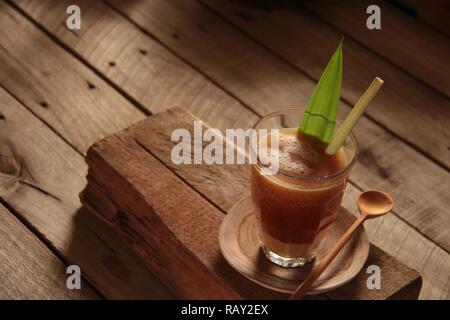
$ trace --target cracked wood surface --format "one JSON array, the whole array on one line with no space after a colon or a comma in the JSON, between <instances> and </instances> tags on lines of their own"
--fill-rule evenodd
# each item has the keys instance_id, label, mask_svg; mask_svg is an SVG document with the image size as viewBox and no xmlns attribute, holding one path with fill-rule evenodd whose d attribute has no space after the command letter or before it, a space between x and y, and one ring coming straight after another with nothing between
<instances>
[{"instance_id":1,"label":"cracked wood surface","mask_svg":"<svg viewBox=\"0 0 450 320\"><path fill-rule=\"evenodd\" d=\"M1 5L0 79L2 103L1 110L2 139L12 137L27 161L43 190L50 190L57 198L39 203L34 202L49 198L33 187L22 186L6 201L45 243L69 262L83 258L87 278L107 298L139 297L144 298L161 298L172 296L145 268L102 222L89 218L87 224L92 234L101 233L100 237L88 236L99 250L99 255L70 250L71 238L77 222L86 218L85 210L79 210L79 203L75 196L83 187L86 168L81 156L94 141L143 119L150 112L159 112L177 105L183 106L217 128L246 127L253 124L261 113L287 105L304 103L308 97L315 77L325 60L323 53L305 51L301 58L293 56L298 47L283 44L284 38L273 39L258 22L259 13L252 12L258 19L247 25L234 19L228 4L221 5L208 1L192 2L190 7L180 2L136 2L128 6L112 1L109 5L101 2L77 1L83 8L83 30L69 32L61 22L61 16L70 1L20 1ZM374 112L357 130L365 149L352 177L355 184L348 192L346 204L354 210L354 200L361 188L376 186L393 192L400 205L394 214L379 221L370 221L367 228L372 241L390 254L424 274L424 283L420 298L448 298L450 294L448 240L448 199L444 182L449 172L427 159L427 155L442 164L447 164L448 150L432 149L441 145L427 143L427 129L438 137L446 137L445 116L435 131L429 120L408 122L397 128ZM377 58L377 54L360 47L349 37L349 42L358 59L370 58L394 80L406 80L415 90L399 87L397 103L403 105L410 103L420 113L419 104L408 97L408 92L433 102L434 114L446 103L408 75ZM282 31L289 27L293 39L302 40L290 18L279 11L262 15ZM344 89L345 101L352 102L362 85L356 80L368 75L353 61L350 81L353 87ZM320 36L332 39L336 31L314 17L307 20L324 32ZM118 256L130 262L130 266L118 264L117 270L108 270ZM240 49L239 54L220 51L228 42ZM201 29L185 17L205 19ZM218 197L219 205L226 205L227 199ZM202 48L205 42L211 46L205 54ZM383 107L387 98L380 97L379 106ZM385 145L394 157L385 156ZM157 11L147 11L148 6L156 6ZM411 172L418 175L419 180L411 179ZM24 137L30 137L35 144L28 143ZM31 42L38 49L28 50ZM406 125L412 125L413 129L404 131Z\"/></svg>"},{"instance_id":2,"label":"cracked wood surface","mask_svg":"<svg viewBox=\"0 0 450 320\"><path fill-rule=\"evenodd\" d=\"M176 108L154 115L119 133L110 136L94 144L88 151L87 160L89 167L87 186L81 196L83 203L114 225L154 272L184 298L193 299L220 299L224 298L275 299L288 297L257 286L233 270L221 256L217 236L223 214L244 194L249 192L249 168L245 165L212 166L208 165L174 165L170 158L170 151L176 143L170 140L172 130L179 128L188 130L192 137L194 117L181 108ZM331 299L385 299L397 296L413 299L418 296L422 281L417 272L400 263L373 245L365 267L375 263L382 269L384 278L382 290L370 290L366 288L367 275L364 268L349 284L320 296Z\"/></svg>"}]
</instances>

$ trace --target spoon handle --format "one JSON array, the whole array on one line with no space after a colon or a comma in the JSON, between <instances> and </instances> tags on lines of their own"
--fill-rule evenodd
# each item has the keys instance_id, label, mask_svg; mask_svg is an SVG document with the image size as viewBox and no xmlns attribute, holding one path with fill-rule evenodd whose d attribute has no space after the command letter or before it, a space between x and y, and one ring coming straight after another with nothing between
<instances>
[{"instance_id":1,"label":"spoon handle","mask_svg":"<svg viewBox=\"0 0 450 320\"><path fill-rule=\"evenodd\" d=\"M320 262L310 273L291 296L290 296L289 300L297 300L302 299L307 292L313 284L319 277L332 261L351 237L354 231L363 223L367 216L366 214L361 214L334 245L331 249Z\"/></svg>"}]
</instances>

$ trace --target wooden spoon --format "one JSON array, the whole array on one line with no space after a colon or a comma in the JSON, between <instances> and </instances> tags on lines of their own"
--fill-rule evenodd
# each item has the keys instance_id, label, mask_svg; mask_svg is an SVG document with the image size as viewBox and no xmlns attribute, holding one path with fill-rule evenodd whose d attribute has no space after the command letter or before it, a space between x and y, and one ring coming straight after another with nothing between
<instances>
[{"instance_id":1,"label":"wooden spoon","mask_svg":"<svg viewBox=\"0 0 450 320\"><path fill-rule=\"evenodd\" d=\"M360 213L360 215L351 226L335 244L320 262L305 279L291 296L289 300L301 299L307 292L313 284L332 261L351 237L354 231L367 219L377 218L386 214L393 208L393 199L387 194L381 191L373 190L362 192L360 195L357 202Z\"/></svg>"}]
</instances>

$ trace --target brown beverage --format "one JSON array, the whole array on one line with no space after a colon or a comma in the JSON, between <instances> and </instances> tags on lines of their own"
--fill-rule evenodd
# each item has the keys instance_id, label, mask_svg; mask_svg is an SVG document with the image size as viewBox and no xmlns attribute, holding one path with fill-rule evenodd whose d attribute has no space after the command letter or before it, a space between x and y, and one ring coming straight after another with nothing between
<instances>
[{"instance_id":1,"label":"brown beverage","mask_svg":"<svg viewBox=\"0 0 450 320\"><path fill-rule=\"evenodd\" d=\"M346 185L349 163L355 155L346 153L342 147L335 155L328 155L324 152L325 146L322 142L311 137L298 134L297 128L280 128L279 133L279 171L274 175L261 175L261 164L252 166L252 195L256 213L260 221L262 245L267 257L272 261L282 266L293 267L303 265L311 259L311 250L320 240L334 221L339 210Z\"/></svg>"}]
</instances>

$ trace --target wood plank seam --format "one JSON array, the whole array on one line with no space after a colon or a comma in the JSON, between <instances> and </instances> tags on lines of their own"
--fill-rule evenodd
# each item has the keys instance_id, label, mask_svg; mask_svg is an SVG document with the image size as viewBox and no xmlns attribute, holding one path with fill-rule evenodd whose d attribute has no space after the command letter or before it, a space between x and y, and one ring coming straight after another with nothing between
<instances>
[{"instance_id":1,"label":"wood plank seam","mask_svg":"<svg viewBox=\"0 0 450 320\"><path fill-rule=\"evenodd\" d=\"M148 153L157 160L166 168L179 179L185 184L192 189L206 201L208 202L215 207L221 212L224 214L228 213L227 212L217 204L206 196L206 195L193 185L189 183L186 179L166 165L162 159L155 154L148 148L140 142L135 138L132 139L144 150L144 151ZM332 299L327 292L320 294L330 300Z\"/></svg>"},{"instance_id":2,"label":"wood plank seam","mask_svg":"<svg viewBox=\"0 0 450 320\"><path fill-rule=\"evenodd\" d=\"M35 117L40 121L69 146L75 151L81 155L82 156L84 156L74 145L63 136L50 124L44 119L34 112L34 110L24 103L25 102L12 92L0 82L0 88L4 90L6 92L21 105L25 108ZM56 196L51 194L56 200L61 200ZM44 193L43 190L38 190Z\"/></svg>"},{"instance_id":3,"label":"wood plank seam","mask_svg":"<svg viewBox=\"0 0 450 320\"><path fill-rule=\"evenodd\" d=\"M78 53L46 29L32 18L27 12L10 0L5 0L5 2L15 9L36 27L67 52L75 57L84 65L92 71L130 102L146 116L152 115L152 112L110 79ZM237 101L250 112L261 118L263 116L252 108L238 97L234 95L198 68L162 42L149 32L140 26L135 22L106 1L102 0L106 5L133 25L143 33L155 41L163 47L196 72L201 75L216 86L218 88ZM60 136L51 125L47 124L52 130ZM63 138L67 143L73 147L70 143ZM33 114L35 114L31 109L27 107Z\"/></svg>"},{"instance_id":4,"label":"wood plank seam","mask_svg":"<svg viewBox=\"0 0 450 320\"><path fill-rule=\"evenodd\" d=\"M422 64L425 57L436 55L436 57L443 68L450 48L447 41L448 36L444 36L439 32L429 26L409 15L403 12L390 2L385 0L375 1L338 2L334 1L330 3L318 0L320 1L307 1L302 3L302 6L307 6L332 24L337 28L344 30L358 38L368 46L372 47L374 51L380 51L380 54L385 56L404 69L410 69L410 72L415 74L417 78L422 78L437 90L450 97L450 90L448 86L450 83L449 73L440 68L437 70L432 68L428 68ZM378 33L371 34L366 38L359 32L360 28L354 28L357 23L364 24L366 16L356 14L362 11L371 4L377 4L384 12L384 22L391 30L386 32L382 27ZM383 45L380 39L387 35L392 36L397 45ZM408 52L415 51L414 46L411 46L411 40L416 42L419 45L417 54L409 56ZM334 10L338 18L332 17ZM418 59L413 56L424 56ZM399 44L401 50L396 50ZM427 46L428 50L424 50Z\"/></svg>"},{"instance_id":5,"label":"wood plank seam","mask_svg":"<svg viewBox=\"0 0 450 320\"><path fill-rule=\"evenodd\" d=\"M123 17L146 35L158 43L172 53L181 60L210 81L220 89L239 102L257 116L261 118L263 116L256 110L255 110L226 88L213 79L200 69L187 60L167 45L160 39L157 36L141 26L125 14L110 4L107 0L103 0L106 5ZM238 31L263 48L268 51L279 60L287 64L311 80L315 82L315 78L311 76L308 72L303 70L287 60L267 46L236 26L227 19L219 14L207 5L202 0L196 0L202 5L215 15ZM378 126L403 142L423 156L448 172L450 172L450 169L443 163L436 159L431 157L422 150L417 147L374 119L374 118L366 114L362 115L367 118ZM394 209L392 213L413 228L420 234L430 241L435 242L431 239L419 229L415 227L409 222L400 216ZM363 190L361 187L357 186L355 182L350 177L349 181L362 192ZM351 106L351 103L343 97L340 99L345 103ZM438 246L448 253L450 252L440 244L436 243L437 247Z\"/></svg>"},{"instance_id":6,"label":"wood plank seam","mask_svg":"<svg viewBox=\"0 0 450 320\"><path fill-rule=\"evenodd\" d=\"M392 132L391 131L391 133L392 133Z\"/></svg>"},{"instance_id":7,"label":"wood plank seam","mask_svg":"<svg viewBox=\"0 0 450 320\"><path fill-rule=\"evenodd\" d=\"M164 114L158 114L151 117L152 120L148 120L149 122L153 120L153 118L156 123L167 123L167 121L163 121ZM164 136L168 135L170 131L172 126L168 123L169 127L165 129L160 126L159 127L159 131L161 135L164 131ZM160 156L164 155L163 151L168 150L169 146L164 146L162 150L161 147L157 147L155 150ZM140 139L145 139L149 141L153 140L154 141L156 140L152 138L150 138L151 136L152 135L140 133ZM174 118L178 115L182 114L182 112L177 110L176 112L172 112L172 117L175 117ZM202 189L205 188L209 188L206 186L202 186L201 181L197 181L198 187ZM170 167L172 171L177 171L177 166ZM165 161L170 163L170 158L164 157ZM198 171L198 169L190 168L192 169L187 169L187 171L191 170L196 171ZM180 172L184 172L185 170L181 167L179 168ZM218 167L216 171L222 171L222 168ZM240 185L238 181L235 181L236 185L236 187ZM230 203L224 207L229 208ZM158 146L157 142L152 142L157 144ZM186 125L189 127L189 124ZM170 112L170 109L169 111L166 112ZM222 210L225 211L226 209ZM210 191L213 192L213 190ZM155 120L158 119L160 120ZM146 142L149 143L151 142ZM215 201L217 200L216 198Z\"/></svg>"},{"instance_id":8,"label":"wood plank seam","mask_svg":"<svg viewBox=\"0 0 450 320\"><path fill-rule=\"evenodd\" d=\"M307 71L302 69L265 44L249 33L242 29L217 11L202 0L195 0L200 4L220 19L231 26L236 30L244 35L252 41L269 52L275 57L312 81L317 82L318 80ZM438 158L434 157L411 142L403 138L397 133L370 115L366 113L363 116L394 136L419 153L448 172L450 172L450 168ZM347 34L347 36L364 48L374 53L381 59L387 62L394 67L409 75L411 77L437 92L447 98L448 97L428 84L396 65L391 61L382 56L354 38ZM333 28L336 28L334 26L316 13L311 11L306 7L302 5L303 8L317 18ZM353 103L342 95L341 96L340 100L352 107ZM226 90L221 85L221 89ZM253 111L260 116L257 111ZM163 45L164 45L161 41L157 40Z\"/></svg>"},{"instance_id":9,"label":"wood plank seam","mask_svg":"<svg viewBox=\"0 0 450 320\"><path fill-rule=\"evenodd\" d=\"M111 5L106 1L107 5L130 22L145 34L153 39L173 53L179 58L216 85L219 88L238 101L245 106L255 114L261 117L259 113L244 103L237 97L226 90L226 89L206 75L200 70L194 66L158 39L155 35L151 34L148 30L144 29L131 19ZM17 7L17 10L22 13L42 31L50 37L54 41L66 49L68 52L73 54L91 69L95 72L97 69L86 61L77 53L45 29L38 24L25 12L21 8ZM279 59L313 80L315 80L309 74L283 58L272 50L241 30L240 31L259 45L268 50ZM418 151L432 161L435 161L429 157L419 149L412 145L384 126L379 123L369 116L365 115L376 124L404 142L417 151ZM419 229L415 227L393 210L393 213L399 218L427 239L435 242L431 239ZM364 189L356 185L354 181L350 178L350 182L361 191ZM450 252L437 243L435 244L448 253ZM17 6L8 0L7 2L15 7ZM218 14L207 6L206 7L215 14ZM341 99L348 104L350 103L343 98ZM148 115L150 112L142 106L147 112ZM447 172L450 170L445 167L444 168ZM235 29L237 27L230 23ZM223 20L229 23L224 17ZM106 77L100 73L101 77ZM108 83L113 82L108 79ZM201 0L200 4L204 4ZM441 166L443 164L437 163ZM128 99L128 93L126 97Z\"/></svg>"},{"instance_id":10,"label":"wood plank seam","mask_svg":"<svg viewBox=\"0 0 450 320\"><path fill-rule=\"evenodd\" d=\"M190 183L183 177L178 173L174 171L169 167L165 164L163 160L155 154L147 147L135 138L132 139L144 150L144 151L148 153L157 160L166 168L179 179L185 184L192 189L198 194L205 200L215 207L224 214L227 214L227 212L217 204L210 199L200 190ZM329 300L333 299L332 298L327 292L321 293L322 294L320 295L325 297ZM412 285L417 285L417 282L413 282ZM105 197L107 193L105 191ZM111 201L113 201L114 202L115 201L111 199ZM203 125L207 126L206 124ZM420 282L421 284L421 279Z\"/></svg>"},{"instance_id":11,"label":"wood plank seam","mask_svg":"<svg viewBox=\"0 0 450 320\"><path fill-rule=\"evenodd\" d=\"M246 32L245 28L243 28L239 29L243 32L248 34L248 32ZM441 158L437 157L434 158L439 162ZM428 156L428 154L425 150L423 154ZM210 7L214 7L214 5L209 4ZM224 18L228 21L230 20L228 18ZM376 55L370 51L375 57ZM222 13L222 15L227 15L223 13ZM389 66L393 66L390 64L389 62ZM374 119L376 118L372 117L370 118ZM418 150L421 150L419 147L419 149L415 148ZM396 135L399 136L400 138L400 135ZM239 25L239 23L236 24ZM252 27L248 28L251 29L251 28ZM335 30L334 27L333 30ZM356 41L355 44L357 44ZM405 76L407 76L406 73ZM220 9L220 4L219 7ZM360 48L363 49L365 48ZM398 72L401 73L403 72ZM413 80L415 79L410 79ZM381 122L376 122L379 123ZM406 139L401 139L404 140ZM217 12L219 12L218 10ZM369 53L368 51L367 53ZM382 60L381 58L380 60ZM345 101L347 101L346 99ZM431 154L430 155L431 157Z\"/></svg>"},{"instance_id":12,"label":"wood plank seam","mask_svg":"<svg viewBox=\"0 0 450 320\"><path fill-rule=\"evenodd\" d=\"M61 262L67 266L72 265L43 234L28 221L6 200L0 197L0 203L8 209L24 226L26 228L40 240ZM62 137L43 119L37 115L24 104L24 102L15 95L8 90L0 82L0 87L4 90L14 99L31 113L39 120L45 125L49 128L60 138L77 152L80 153L78 150ZM97 294L103 299L106 297L91 283L89 279L85 278L82 273L81 276L84 282ZM61 202L61 199L57 196L41 188L38 188L34 186L27 186L34 189L41 193L54 199Z\"/></svg>"},{"instance_id":13,"label":"wood plank seam","mask_svg":"<svg viewBox=\"0 0 450 320\"><path fill-rule=\"evenodd\" d=\"M169 170L178 178L184 183L192 189L196 191L199 195L212 205L222 212L226 213L222 208L212 201L204 194L199 190L196 188L180 175L172 170L163 162L161 158L160 158L144 145L136 139L133 139L137 145L139 145L142 149L160 162L163 166Z\"/></svg>"},{"instance_id":14,"label":"wood plank seam","mask_svg":"<svg viewBox=\"0 0 450 320\"><path fill-rule=\"evenodd\" d=\"M394 133L392 131L388 130L386 130L395 136L400 138L403 142L404 141L406 140L402 139ZM421 150L419 149L414 148L414 146L410 145L414 149L417 151L421 152ZM151 34L147 33L149 36L153 36ZM382 127L385 129L386 129L383 125ZM135 25L137 24L133 22ZM139 29L143 30L142 28ZM379 124L378 122L375 123ZM426 155L425 153L424 155ZM428 156L427 158L429 158Z\"/></svg>"},{"instance_id":15,"label":"wood plank seam","mask_svg":"<svg viewBox=\"0 0 450 320\"><path fill-rule=\"evenodd\" d=\"M119 144L117 143L118 139L109 138L106 138L95 145L88 153L88 161L90 164L90 181L93 181L97 176L108 190L114 190L113 193L117 195L124 194L120 190L114 187L118 181L114 182L110 181L112 176L119 176L120 174L121 179L126 179L127 184L133 184L133 192L137 192L148 201L149 204L154 202L156 198L160 198L157 193L158 187L152 187L139 177L145 172L157 180L157 176L161 170L157 168L156 163L160 166L162 162L163 167L169 170L160 177L162 183L160 187L166 189L168 182L162 182L162 181L173 180L169 183L177 185L176 189L179 190L181 185L186 185L190 191L188 194L192 195L197 194L192 200L193 203L200 203L200 200L193 201L199 196L204 202L204 196L196 190L192 190L189 184L185 183L185 179L178 179L179 175L174 172L173 168L168 167L168 165L163 163L170 161L170 158L164 158L164 160L158 157L156 158L146 150L142 150L142 147L138 148L134 147L130 143L126 143L126 139ZM161 123L161 117L171 117L170 112L166 112L152 117L133 126L120 135L123 136L129 136L131 137L130 141L135 144L136 140L145 139L151 136L157 137L162 133L155 128L154 132L143 130L146 128L151 128L150 124ZM174 222L171 218L173 213L172 207L162 198L163 203L157 206L155 210L162 210L164 219L168 220L175 233L179 233L175 230L183 230L174 226ZM101 195L90 197L89 196L92 191L92 184L89 184L81 196L86 200L89 199L88 203L97 203L98 198ZM234 176L239 175L241 171L242 167L233 167L235 168L231 171L225 168L217 168L224 174L234 172ZM154 146L160 155L163 151L158 144L154 145L148 141L142 140L140 144L143 144L147 146L147 150ZM397 273L401 270L410 276L417 273L399 263ZM113 220L118 211L113 209L110 213L106 213L109 219ZM142 216L143 209L136 211L137 207L129 210L132 210L131 214ZM129 208L125 202L125 196L120 196L123 200L120 200L120 207ZM361 289L365 281L360 279L358 282L352 285ZM379 260L380 264L383 261L395 261L395 259L386 255L383 260ZM372 258L376 258L379 249L374 246ZM184 117L183 112L177 110L172 112L182 118ZM199 170L198 167L194 166L187 169L188 171L192 170L192 174ZM177 124L177 126L189 126L190 122ZM105 166L112 168L113 172L105 171ZM123 156L122 153L117 151L123 150L124 148L128 150ZM338 291L333 293L335 298L340 296ZM219 176L215 176L211 176L212 180L220 179ZM163 149L170 148L165 141ZM187 195L180 197L185 200L179 200L181 201L186 201ZM219 208L219 213L223 214L224 210ZM398 282L394 281L389 283L399 285ZM180 213L180 215L184 217L187 212ZM237 189L242 188L238 182ZM145 163L144 160L144 155L148 155L149 158L145 157ZM106 204L100 204L100 209ZM102 197L109 197L105 193ZM104 159L100 162L95 159ZM164 133L165 138L162 140L168 140ZM162 123L166 123L168 121L162 121ZM98 203L104 202L102 199ZM169 179L170 175L174 178ZM133 160L132 164L128 163ZM212 194L215 192L211 189ZM361 279L365 279L363 275ZM136 200L134 196L132 198ZM417 278L416 280L421 280Z\"/></svg>"},{"instance_id":16,"label":"wood plank seam","mask_svg":"<svg viewBox=\"0 0 450 320\"><path fill-rule=\"evenodd\" d=\"M67 52L72 55L79 60L82 64L93 72L109 85L145 115L147 116L152 114L149 110L125 91L108 78L102 72L92 65L74 50L67 45L57 37L47 30L37 22L26 12L21 8L10 0L5 0L5 2L13 8L23 16L30 22L39 30L42 32L54 42Z\"/></svg>"},{"instance_id":17,"label":"wood plank seam","mask_svg":"<svg viewBox=\"0 0 450 320\"><path fill-rule=\"evenodd\" d=\"M396 68L407 74L412 78L424 85L438 94L448 99L450 97L444 93L420 78L406 69L396 64L391 60L389 58L374 50L356 38L334 25L316 12L315 12L302 3L300 3L303 9L324 23L335 29L339 31L347 37L350 38L357 43L362 47L370 51L376 55L381 59Z\"/></svg>"},{"instance_id":18,"label":"wood plank seam","mask_svg":"<svg viewBox=\"0 0 450 320\"><path fill-rule=\"evenodd\" d=\"M23 215L18 212L6 199L0 197L0 204L2 205L32 234L58 259L65 265L68 266L71 264L48 240L38 229L25 219ZM61 201L57 196L47 191L37 187L26 184L22 184L26 187L29 187L39 192L44 195L52 198L58 201ZM92 290L102 298L104 297L89 280L82 275L83 282L85 282L89 287ZM8 94L20 104L26 108L22 101L13 94L7 90L0 84L0 87L5 90ZM34 114L33 115L44 123L44 125L49 126L44 121Z\"/></svg>"},{"instance_id":19,"label":"wood plank seam","mask_svg":"<svg viewBox=\"0 0 450 320\"><path fill-rule=\"evenodd\" d=\"M14 217L32 234L47 248L50 252L66 266L68 266L72 264L47 240L43 234L32 225L13 207L4 199L0 196L0 204L4 206L12 215ZM81 277L84 284L88 286L90 290L91 290L101 298L106 299L104 295L100 292L97 289L90 281L90 280L84 277L82 272Z\"/></svg>"},{"instance_id":20,"label":"wood plank seam","mask_svg":"<svg viewBox=\"0 0 450 320\"><path fill-rule=\"evenodd\" d=\"M101 171L111 177L121 180L123 184L127 186L134 199L133 204L137 203L141 206L145 206L146 216L141 211L137 216L134 211L126 216L127 221L130 221L130 227L141 236L147 234L156 234L155 229L164 230L167 235L173 233L172 227L154 219L154 209L145 202L145 197L132 183L128 178L121 173L114 171L114 169L101 154L101 149L96 147L103 145L106 140L103 140L91 147L88 153L87 161L92 163L89 168L92 172L94 168L93 164L95 159L102 163L101 168L96 165L97 171ZM132 140L124 141L124 137L114 133L108 140L121 141L122 149L126 152L130 152L125 146L126 141L129 147L140 153L136 153L133 155L143 157L149 161L155 161L160 162L160 160L154 158L148 151L143 149ZM223 284L219 292L219 297L223 298L225 293L228 292L228 298L238 298L235 294L225 282L219 277L210 273L205 273L205 279L213 279L212 281L218 281ZM184 258L189 259L197 264L198 271L207 268L197 256L196 257L189 247L188 249L173 255L173 259L179 259L184 256ZM203 196L198 193L183 181L178 179L171 170L168 170L169 175L174 177L174 181L178 181L182 184L186 184L188 188L186 190L193 192L203 199ZM131 210L126 204L126 209L117 203L126 203L126 201L118 199L111 200L119 210L123 210L124 214ZM151 243L145 240L145 245L154 250L159 248L159 244ZM176 243L182 245L181 239L175 238L166 238L167 241ZM198 283L191 283L191 288L186 290L192 290ZM165 277L169 280L170 274L159 275ZM208 202L205 208L214 208ZM96 178L90 175L91 180L96 181ZM101 183L95 182L102 187ZM196 293L202 295L202 292ZM169 245L167 249L171 249ZM183 264L183 261L178 262Z\"/></svg>"},{"instance_id":21,"label":"wood plank seam","mask_svg":"<svg viewBox=\"0 0 450 320\"><path fill-rule=\"evenodd\" d=\"M196 72L212 83L216 87L224 92L238 102L249 111L254 114L261 118L263 115L261 114L226 88L222 86L218 82L203 71L185 58L162 41L158 37L147 30L138 24L133 20L115 7L106 0L101 1L115 12L121 16L148 37L152 39L180 60Z\"/></svg>"},{"instance_id":22,"label":"wood plank seam","mask_svg":"<svg viewBox=\"0 0 450 320\"><path fill-rule=\"evenodd\" d=\"M80 249L80 241L76 240L72 244L70 236L73 234L66 231L72 232L73 226L83 222L86 227L86 222L91 223L92 219L79 218L87 211L80 209L77 205L77 201L72 201L74 198L67 194L63 204L59 205L56 201L48 201L56 206L50 205L50 211L54 210L66 214L63 210L67 211L67 216L60 220L56 219L56 225L52 222L47 224L54 227L55 233L45 226L45 222L40 221L40 214L33 209L28 210L27 206L31 203L27 203L30 188L20 188L18 196L20 197L25 195L23 212L24 217L37 224L38 228L47 236L52 243L56 243L56 247L69 257L76 256L88 257L87 262L78 260L82 265L90 266L87 274L92 278L98 287L100 282L100 288L104 290L109 297L113 296L124 297L128 296L137 297L140 299L151 297L156 298L158 293L167 297L165 290L161 290L153 280L154 276L150 274L140 261L128 250L124 250L124 246L118 241L118 237L112 236L112 233L105 233L106 229L100 226L98 230L82 231L78 230L82 234L91 238L92 244L97 249L96 254L101 256L96 257L97 261L92 261L92 254L76 253L70 251L73 244L75 249ZM59 174L62 173L61 166L61 159L67 167L64 168L75 182L67 184L72 187L80 184L82 172L84 168L80 161L82 158L78 151L73 150L73 147L57 135L52 134L53 128L49 128L48 124L41 121L24 105L20 103L12 103L17 101L5 91L0 90L5 98L6 116L2 116L2 128L6 128L5 135L7 136L23 129L29 129L21 127L21 123L16 115L26 116L23 121L28 124L27 120L33 119L30 124L36 125L36 135L44 134L44 138L48 136L49 141L58 142L54 147L48 150L50 155L55 155L59 164L54 166L58 169ZM47 41L47 45L52 45L51 49L59 49L57 51L63 59L64 61L73 63L79 68L75 70L88 77L94 73L88 72L88 69L79 64L77 59L63 51L59 46L46 37L40 34L41 32L36 27L36 34L43 37L38 39ZM11 19L17 24L22 23L26 27L28 31L34 31L35 27L14 10L10 11L5 10L8 13L13 14ZM128 110L136 110L124 115L124 122L141 118L141 116L133 117L129 114L138 115L143 114L130 104L125 103L127 99L117 99L128 107ZM17 207L22 208L21 201L17 201L16 196L12 194L11 201ZM108 92L115 98L121 97L113 89ZM44 184L52 184L52 182L41 175ZM114 261L114 265L109 268L105 268L105 263ZM72 219L79 221L72 224L67 223L71 220L72 216L80 219ZM54 159L47 159L37 152L41 160L49 161ZM68 156L67 159L58 152L64 150ZM104 276L98 275L96 269L105 272ZM130 266L126 266L120 259L125 259ZM127 268L133 268L133 275L128 275L127 272L131 273L131 269L127 270ZM98 79L98 83L102 83L101 79L96 77L90 77L91 78ZM46 87L38 82L38 88ZM30 148L32 155L37 150ZM6 5L2 5L1 12L5 9ZM66 225L58 226L58 222L61 222ZM43 147L48 147L49 144L43 143ZM37 167L41 169L41 165L34 163ZM24 147L24 143L19 143L20 147ZM80 188L75 188L74 192L78 192ZM8 126L11 126L12 131L8 131ZM37 193L31 192L33 198ZM105 284L105 279L110 280ZM38 144L34 144L38 150ZM71 165L77 165L76 169ZM125 285L124 279L128 280ZM14 112L12 108L18 109ZM28 134L31 131L24 131ZM38 198L43 194L39 193ZM31 104L35 101L27 102ZM58 230L59 226L63 230ZM66 244L69 239L69 245ZM97 268L91 268L92 265ZM39 199L45 200L44 197ZM22 151L26 151L26 147ZM117 274L121 272L125 274ZM71 194L76 196L76 193ZM34 208L34 203L31 204ZM47 129L51 129L46 132Z\"/></svg>"},{"instance_id":23,"label":"wood plank seam","mask_svg":"<svg viewBox=\"0 0 450 320\"><path fill-rule=\"evenodd\" d=\"M81 282L81 290L69 290L66 285L66 266L63 261L39 240L8 208L0 204L0 237L3 241L0 245L0 277L2 280L2 286L0 286L0 299L15 300L20 299L24 300L43 299L98 299L99 297L89 284L82 279Z\"/></svg>"},{"instance_id":24,"label":"wood plank seam","mask_svg":"<svg viewBox=\"0 0 450 320\"><path fill-rule=\"evenodd\" d=\"M426 234L412 224L407 220L397 213L395 211L395 206L394 209L390 212L394 215L399 219L418 233L426 239L434 243L434 244L445 252L449 254L450 254L450 251L439 243L436 242ZM350 183L361 192L365 190L361 187L354 181L349 178Z\"/></svg>"},{"instance_id":25,"label":"wood plank seam","mask_svg":"<svg viewBox=\"0 0 450 320\"><path fill-rule=\"evenodd\" d=\"M430 160L426 157L422 157L425 159L428 161ZM399 142L403 142L403 140L399 140ZM414 150L415 149L411 150L414 151ZM431 160L430 163L432 163ZM444 169L444 171L445 171L445 170ZM441 243L441 245L442 245L442 244Z\"/></svg>"}]
</instances>

